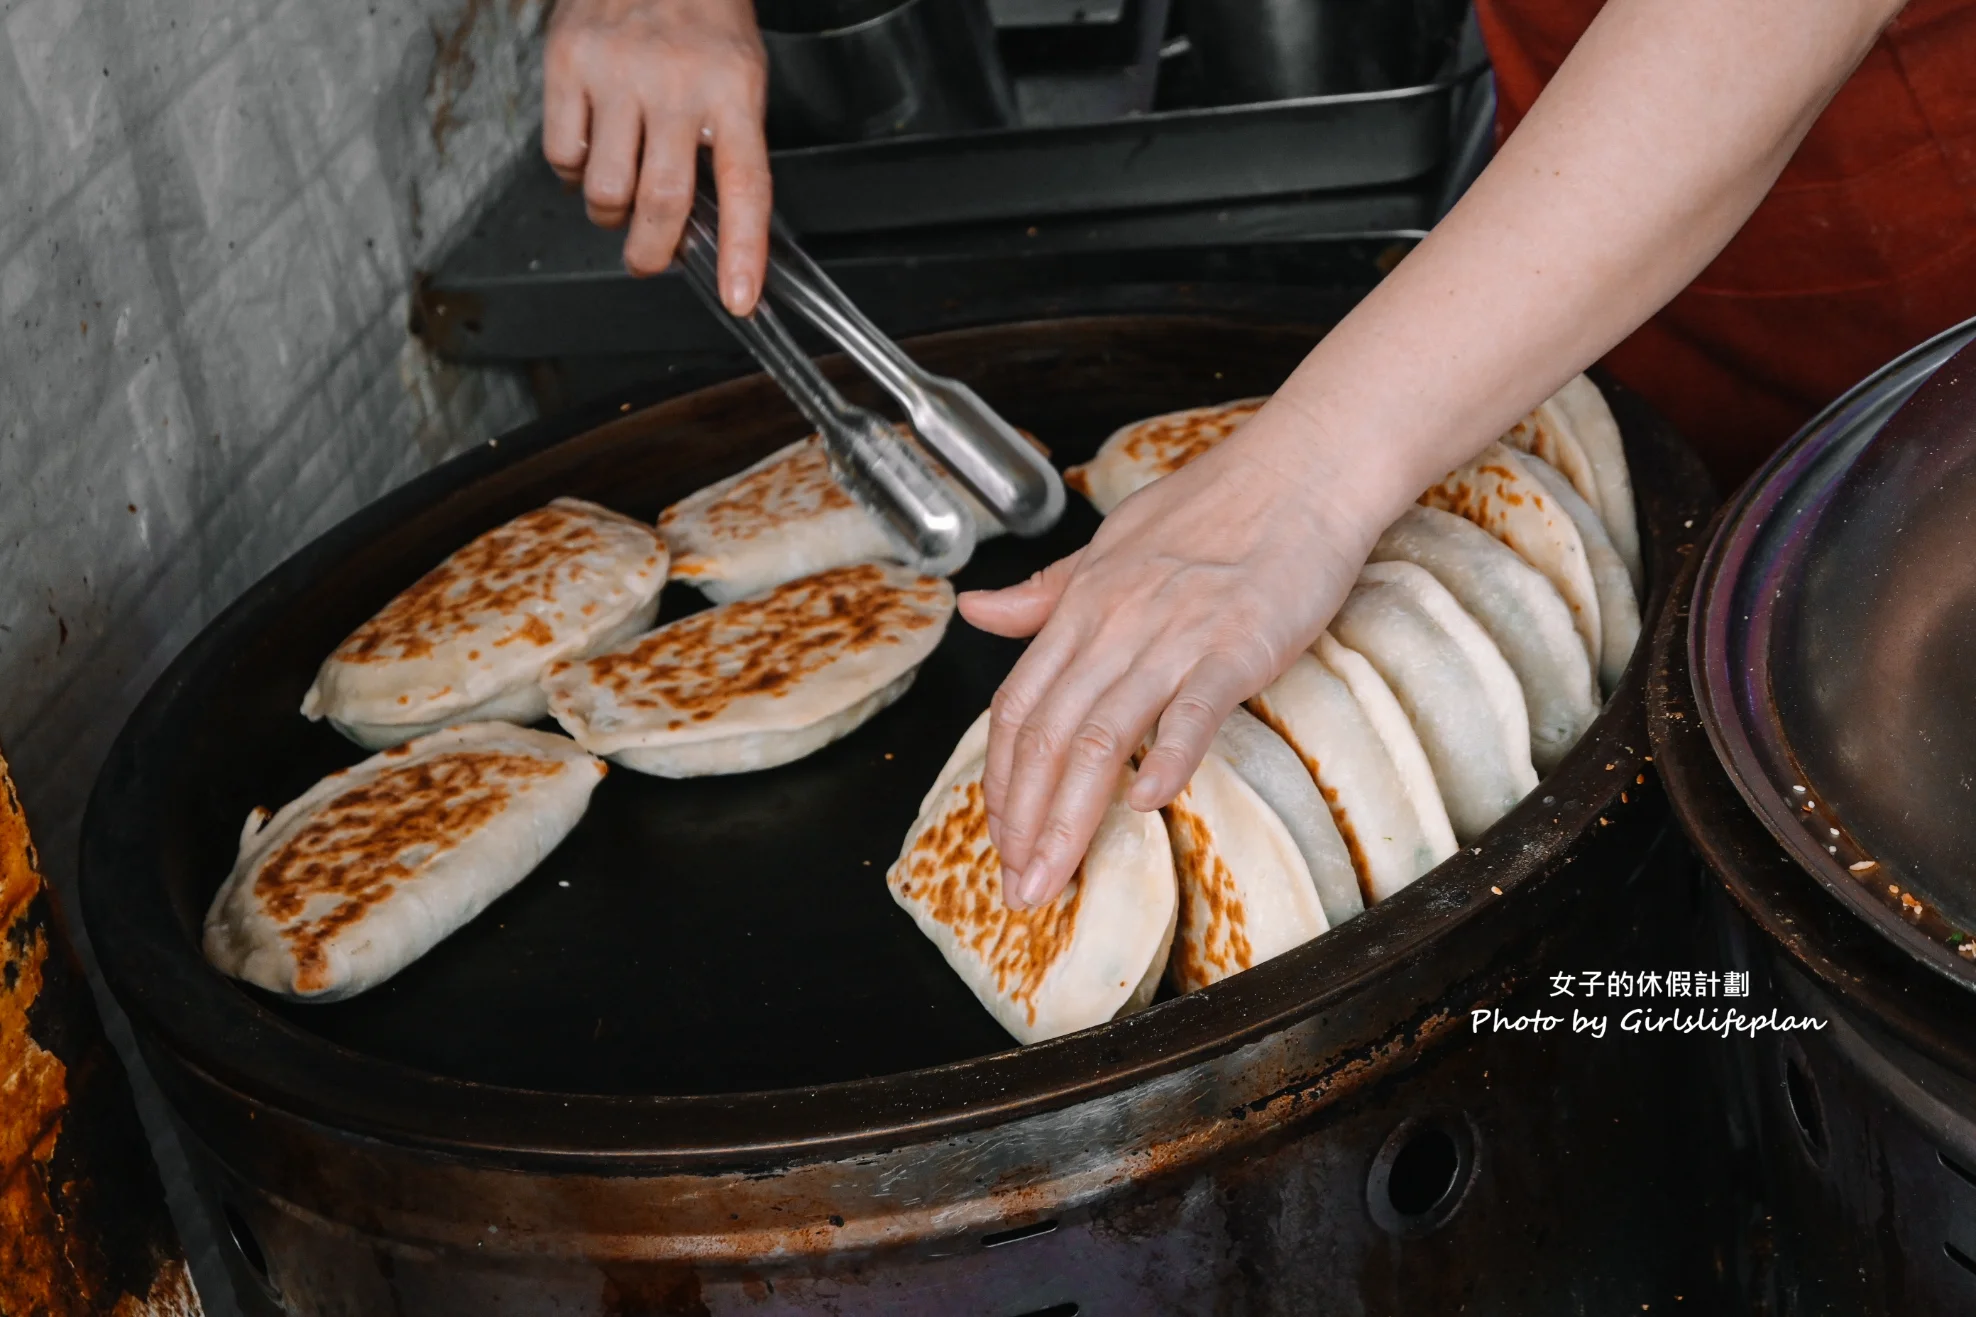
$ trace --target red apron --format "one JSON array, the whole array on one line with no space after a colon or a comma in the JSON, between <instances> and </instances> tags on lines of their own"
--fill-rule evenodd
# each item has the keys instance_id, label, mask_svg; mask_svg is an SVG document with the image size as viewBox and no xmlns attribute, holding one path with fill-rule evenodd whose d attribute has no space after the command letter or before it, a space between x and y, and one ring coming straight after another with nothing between
<instances>
[{"instance_id":1,"label":"red apron","mask_svg":"<svg viewBox=\"0 0 1976 1317\"><path fill-rule=\"evenodd\" d=\"M1605 359L1611 373L1649 399L1699 447L1725 489L1738 482L1821 406L1889 359L1976 312L1976 0L1912 0L1837 94L1746 226L1688 288ZM1478 0L1479 14L1498 83L1500 136L1514 129L1596 13L1602 0Z\"/></svg>"}]
</instances>

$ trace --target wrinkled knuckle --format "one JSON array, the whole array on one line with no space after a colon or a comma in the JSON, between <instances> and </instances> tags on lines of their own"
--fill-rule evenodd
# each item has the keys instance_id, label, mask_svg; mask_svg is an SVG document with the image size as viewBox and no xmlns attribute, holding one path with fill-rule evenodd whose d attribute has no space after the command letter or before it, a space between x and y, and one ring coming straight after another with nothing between
<instances>
[{"instance_id":1,"label":"wrinkled knuckle","mask_svg":"<svg viewBox=\"0 0 1976 1317\"><path fill-rule=\"evenodd\" d=\"M1243 676L1263 670L1268 658L1263 646L1255 642L1253 628L1225 627L1211 639L1202 660L1204 664Z\"/></svg>"},{"instance_id":2,"label":"wrinkled knuckle","mask_svg":"<svg viewBox=\"0 0 1976 1317\"><path fill-rule=\"evenodd\" d=\"M1001 833L1000 852L1005 857L1012 855L1025 856L1031 854L1033 847L1033 829L1019 822L1004 818L1001 823L1000 829Z\"/></svg>"},{"instance_id":3,"label":"wrinkled knuckle","mask_svg":"<svg viewBox=\"0 0 1976 1317\"><path fill-rule=\"evenodd\" d=\"M1168 716L1185 724L1197 725L1211 723L1216 715L1211 703L1203 696L1195 692L1183 691L1175 696L1169 705Z\"/></svg>"},{"instance_id":4,"label":"wrinkled knuckle","mask_svg":"<svg viewBox=\"0 0 1976 1317\"><path fill-rule=\"evenodd\" d=\"M991 732L1013 734L1018 730L1027 716L1028 702L1026 697L1005 684L993 696L989 707Z\"/></svg>"},{"instance_id":5,"label":"wrinkled knuckle","mask_svg":"<svg viewBox=\"0 0 1976 1317\"><path fill-rule=\"evenodd\" d=\"M1038 840L1036 849L1045 856L1062 857L1074 857L1082 851L1077 830L1068 819L1056 819L1047 824Z\"/></svg>"},{"instance_id":6,"label":"wrinkled knuckle","mask_svg":"<svg viewBox=\"0 0 1976 1317\"><path fill-rule=\"evenodd\" d=\"M1074 758L1083 764L1101 764L1120 756L1122 738L1115 727L1100 720L1092 719L1085 722L1079 727L1071 739L1070 747Z\"/></svg>"},{"instance_id":7,"label":"wrinkled knuckle","mask_svg":"<svg viewBox=\"0 0 1976 1317\"><path fill-rule=\"evenodd\" d=\"M1060 730L1051 723L1031 720L1024 723L1018 732L1015 745L1018 756L1027 759L1042 758L1054 761L1063 747L1064 737Z\"/></svg>"}]
</instances>

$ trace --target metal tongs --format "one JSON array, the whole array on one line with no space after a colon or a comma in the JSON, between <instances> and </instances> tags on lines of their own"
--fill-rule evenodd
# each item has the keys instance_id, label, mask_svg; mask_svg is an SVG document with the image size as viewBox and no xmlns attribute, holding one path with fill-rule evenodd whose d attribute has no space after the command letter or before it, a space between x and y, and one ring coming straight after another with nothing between
<instances>
[{"instance_id":1,"label":"metal tongs","mask_svg":"<svg viewBox=\"0 0 1976 1317\"><path fill-rule=\"evenodd\" d=\"M798 246L778 219L772 227L765 295L751 316L733 317L719 299L716 261L717 205L703 180L678 246L682 269L697 294L741 341L820 433L839 481L873 515L904 559L930 575L949 575L968 561L977 538L973 516L953 488L881 416L851 404L828 382L770 305L770 297L799 313L842 347L860 367L896 399L930 452L1006 528L1021 536L1039 535L1057 522L1065 505L1063 481L1044 455L964 384L924 371L866 317Z\"/></svg>"}]
</instances>

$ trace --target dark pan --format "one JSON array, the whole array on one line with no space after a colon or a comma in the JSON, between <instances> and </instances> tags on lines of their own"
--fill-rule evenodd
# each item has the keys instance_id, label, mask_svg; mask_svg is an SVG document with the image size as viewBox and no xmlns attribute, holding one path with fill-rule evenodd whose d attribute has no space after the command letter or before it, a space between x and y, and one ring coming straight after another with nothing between
<instances>
[{"instance_id":1,"label":"dark pan","mask_svg":"<svg viewBox=\"0 0 1976 1317\"><path fill-rule=\"evenodd\" d=\"M575 1150L692 1145L715 1157L756 1142L843 1138L938 1116L965 1123L1090 1087L1116 1087L1309 1011L1307 976L1324 943L1123 1024L1020 1054L891 900L882 880L932 775L1020 651L957 620L907 696L849 738L802 762L765 773L676 783L613 771L580 827L540 869L473 923L385 985L341 1005L296 1006L239 986L210 970L198 954L198 928L252 806L281 804L362 752L295 711L321 657L391 596L472 536L557 495L583 495L641 518L803 434L799 418L758 375L610 417L556 418L464 455L357 514L263 580L187 648L133 716L103 772L84 829L84 906L117 995L199 1071L348 1127L441 1144ZM1067 463L1086 458L1115 426L1149 414L1270 391L1298 362L1322 327L1258 327L1190 317L1117 317L1035 323L933 336L912 346L929 368L963 378ZM1462 855L1437 876L1334 934L1324 992L1341 993L1513 874ZM963 588L1011 583L1085 542L1097 517L1076 497L1062 524L1043 539L990 541L956 582ZM1609 795L1607 775L1579 766L1587 782L1553 809L1530 800L1497 830L1546 825L1515 863L1536 870ZM1691 464L1668 430L1625 399L1619 416L1637 450L1685 477ZM1642 516L1651 539L1661 481L1641 469ZM1595 733L1553 781L1569 782L1574 761L1604 756ZM697 607L697 594L671 586L667 615ZM837 362L832 373L868 406L877 400Z\"/></svg>"}]
</instances>

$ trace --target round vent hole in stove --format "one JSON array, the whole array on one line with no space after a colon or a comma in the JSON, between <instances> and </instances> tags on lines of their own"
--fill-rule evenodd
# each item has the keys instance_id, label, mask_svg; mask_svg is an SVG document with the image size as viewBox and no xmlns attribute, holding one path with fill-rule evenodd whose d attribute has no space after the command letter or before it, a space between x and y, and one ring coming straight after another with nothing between
<instances>
[{"instance_id":1,"label":"round vent hole in stove","mask_svg":"<svg viewBox=\"0 0 1976 1317\"><path fill-rule=\"evenodd\" d=\"M1368 1207L1376 1223L1391 1233L1413 1236L1429 1233L1451 1218L1463 1200L1475 1170L1475 1138L1468 1119L1458 1114L1437 1114L1406 1119L1396 1127L1374 1159L1367 1183Z\"/></svg>"}]
</instances>

